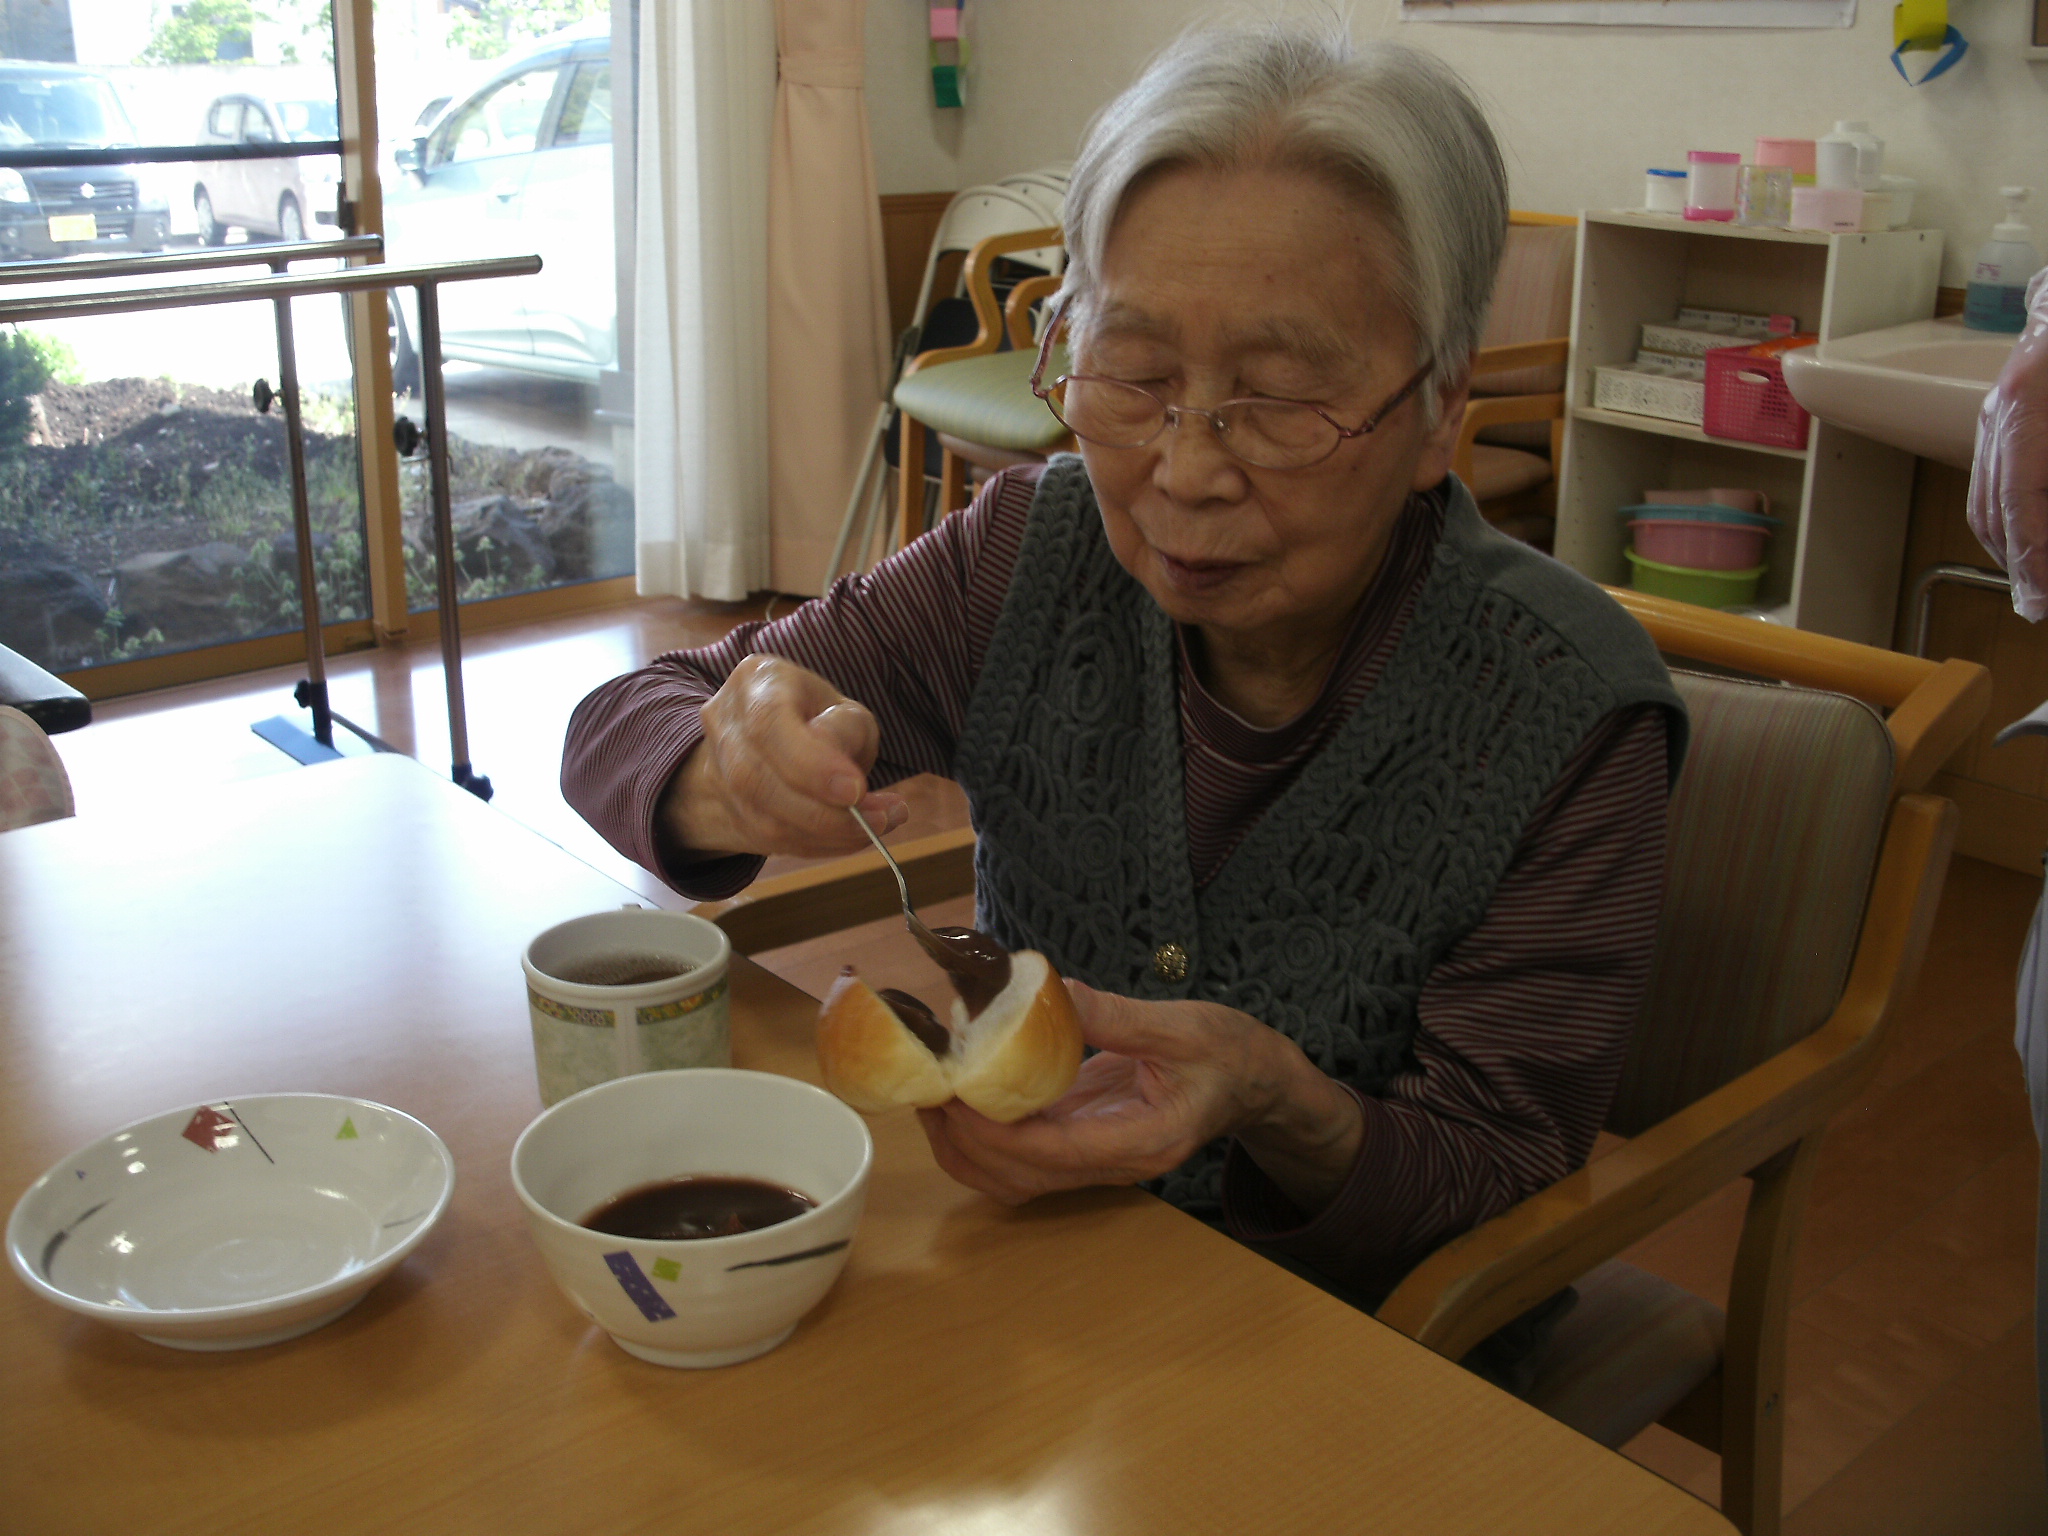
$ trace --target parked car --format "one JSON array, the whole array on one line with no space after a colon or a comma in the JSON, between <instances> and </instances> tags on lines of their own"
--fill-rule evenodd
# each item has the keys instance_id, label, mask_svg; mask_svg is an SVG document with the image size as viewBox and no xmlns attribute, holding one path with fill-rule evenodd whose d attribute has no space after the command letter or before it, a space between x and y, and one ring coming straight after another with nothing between
<instances>
[{"instance_id":1,"label":"parked car","mask_svg":"<svg viewBox=\"0 0 2048 1536\"><path fill-rule=\"evenodd\" d=\"M314 224L337 225L339 161L333 154L297 157L199 162L192 197L200 237L209 245L224 244L232 228L242 228L248 237L301 242ZM337 140L339 135L336 103L331 99L279 99L240 92L216 98L207 108L199 141L204 144L274 144Z\"/></svg>"},{"instance_id":2,"label":"parked car","mask_svg":"<svg viewBox=\"0 0 2048 1536\"><path fill-rule=\"evenodd\" d=\"M147 166L112 164L77 167L0 168L0 262L162 250L171 227L168 202L155 188L156 171ZM112 82L87 68L41 62L0 60L0 149L63 148L127 148L139 145L139 137Z\"/></svg>"},{"instance_id":3,"label":"parked car","mask_svg":"<svg viewBox=\"0 0 2048 1536\"><path fill-rule=\"evenodd\" d=\"M402 174L385 187L385 235L388 260L414 262L540 254L544 270L534 277L448 284L440 289L443 354L448 358L595 383L617 358L612 175L609 23L600 22L565 31L499 67L484 83L457 97L397 158ZM402 391L417 382L415 297L404 289L393 304L394 376Z\"/></svg>"}]
</instances>

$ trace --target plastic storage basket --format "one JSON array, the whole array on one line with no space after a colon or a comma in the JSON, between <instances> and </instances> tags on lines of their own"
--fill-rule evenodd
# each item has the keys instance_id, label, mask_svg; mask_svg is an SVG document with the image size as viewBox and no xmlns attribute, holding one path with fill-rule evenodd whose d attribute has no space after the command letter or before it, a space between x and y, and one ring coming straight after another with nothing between
<instances>
[{"instance_id":1,"label":"plastic storage basket","mask_svg":"<svg viewBox=\"0 0 2048 1536\"><path fill-rule=\"evenodd\" d=\"M1742 607L1753 603L1765 567L1757 566L1742 570L1716 571L1677 567L1645 557L1632 549L1622 552L1633 567L1632 585L1636 590L1697 605L1714 608Z\"/></svg>"},{"instance_id":2,"label":"plastic storage basket","mask_svg":"<svg viewBox=\"0 0 2048 1536\"><path fill-rule=\"evenodd\" d=\"M1702 427L1707 435L1799 450L1807 446L1810 420L1808 412L1794 399L1785 383L1780 355L1791 344L1810 345L1812 337L1797 337L1757 345L1719 348L1707 352Z\"/></svg>"}]
</instances>

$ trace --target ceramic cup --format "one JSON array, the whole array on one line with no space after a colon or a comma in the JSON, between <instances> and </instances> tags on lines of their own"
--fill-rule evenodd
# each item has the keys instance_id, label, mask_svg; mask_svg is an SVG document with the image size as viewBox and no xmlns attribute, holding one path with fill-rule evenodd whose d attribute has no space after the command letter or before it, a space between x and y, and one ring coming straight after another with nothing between
<instances>
[{"instance_id":1,"label":"ceramic cup","mask_svg":"<svg viewBox=\"0 0 2048 1536\"><path fill-rule=\"evenodd\" d=\"M823 1090L791 1078L751 1071L698 1070L644 1073L603 1084L558 1103L526 1127L511 1153L511 1177L532 1235L556 1283L573 1304L627 1352L654 1364L711 1368L750 1359L779 1345L826 1294L843 1268L862 1211L873 1154L872 1139L861 1117ZM734 1235L690 1240L634 1240L591 1230L579 1223L620 1194L656 1182L693 1175L749 1177L799 1191L818 1203L790 1221Z\"/></svg>"},{"instance_id":2,"label":"ceramic cup","mask_svg":"<svg viewBox=\"0 0 2048 1536\"><path fill-rule=\"evenodd\" d=\"M634 907L577 918L546 930L531 942L523 958L541 1099L548 1106L607 1080L642 1072L730 1065L728 982L730 940L715 924L691 915ZM663 968L646 960L673 966L671 974L643 982L633 977Z\"/></svg>"}]
</instances>

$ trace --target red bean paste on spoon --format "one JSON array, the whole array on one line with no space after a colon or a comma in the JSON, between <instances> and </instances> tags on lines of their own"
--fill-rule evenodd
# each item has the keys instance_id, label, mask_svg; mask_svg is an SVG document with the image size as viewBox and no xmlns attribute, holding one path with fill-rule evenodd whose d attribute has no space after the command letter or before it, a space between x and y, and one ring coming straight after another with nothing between
<instances>
[{"instance_id":1,"label":"red bean paste on spoon","mask_svg":"<svg viewBox=\"0 0 2048 1536\"><path fill-rule=\"evenodd\" d=\"M969 1018L978 1017L1010 982L1011 954L990 937L974 929L949 927L932 930L932 942L918 935L921 946L945 970L966 1007Z\"/></svg>"}]
</instances>

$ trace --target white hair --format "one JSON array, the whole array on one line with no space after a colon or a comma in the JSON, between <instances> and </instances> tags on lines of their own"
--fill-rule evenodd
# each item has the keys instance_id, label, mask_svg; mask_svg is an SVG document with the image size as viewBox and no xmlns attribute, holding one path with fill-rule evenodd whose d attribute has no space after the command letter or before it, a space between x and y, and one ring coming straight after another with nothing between
<instances>
[{"instance_id":1,"label":"white hair","mask_svg":"<svg viewBox=\"0 0 2048 1536\"><path fill-rule=\"evenodd\" d=\"M1386 227L1402 263L1392 287L1418 338L1417 364L1432 368L1427 398L1433 418L1438 390L1462 376L1482 335L1508 223L1507 177L1493 133L1467 86L1452 68L1430 53L1395 43L1355 44L1341 25L1316 28L1277 23L1192 30L1163 51L1088 127L1064 201L1070 312L1083 329L1119 209L1143 178L1177 166L1224 171L1270 164L1324 174L1359 198Z\"/></svg>"}]
</instances>

